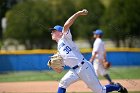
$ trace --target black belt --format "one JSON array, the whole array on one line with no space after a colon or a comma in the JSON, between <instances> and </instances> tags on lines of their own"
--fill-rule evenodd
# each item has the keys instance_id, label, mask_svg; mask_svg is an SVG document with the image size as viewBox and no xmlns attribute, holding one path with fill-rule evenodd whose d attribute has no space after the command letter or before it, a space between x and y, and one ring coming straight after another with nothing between
<instances>
[{"instance_id":1,"label":"black belt","mask_svg":"<svg viewBox=\"0 0 140 93\"><path fill-rule=\"evenodd\" d=\"M72 69L75 69L79 67L79 65L75 65L77 66L72 67ZM81 61L83 62L79 63L83 65L85 62Z\"/></svg>"}]
</instances>

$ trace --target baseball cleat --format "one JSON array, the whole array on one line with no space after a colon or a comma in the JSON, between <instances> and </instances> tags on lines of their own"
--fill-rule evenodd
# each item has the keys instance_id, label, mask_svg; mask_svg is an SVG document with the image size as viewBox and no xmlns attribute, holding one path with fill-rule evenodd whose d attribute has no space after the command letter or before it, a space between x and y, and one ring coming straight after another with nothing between
<instances>
[{"instance_id":1,"label":"baseball cleat","mask_svg":"<svg viewBox=\"0 0 140 93\"><path fill-rule=\"evenodd\" d=\"M121 83L117 83L115 84L121 87L118 92L123 93L128 93L127 89L120 84Z\"/></svg>"}]
</instances>

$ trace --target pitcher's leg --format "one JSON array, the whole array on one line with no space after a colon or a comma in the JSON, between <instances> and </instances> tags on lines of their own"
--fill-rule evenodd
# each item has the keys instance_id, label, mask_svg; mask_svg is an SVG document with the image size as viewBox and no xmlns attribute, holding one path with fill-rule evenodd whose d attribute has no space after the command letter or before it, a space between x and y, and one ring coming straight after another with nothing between
<instances>
[{"instance_id":1,"label":"pitcher's leg","mask_svg":"<svg viewBox=\"0 0 140 93\"><path fill-rule=\"evenodd\" d=\"M71 69L71 71L70 69L60 81L59 84L58 92L56 93L65 93L66 92L66 88L71 84L79 80L79 78L77 74Z\"/></svg>"},{"instance_id":2,"label":"pitcher's leg","mask_svg":"<svg viewBox=\"0 0 140 93\"><path fill-rule=\"evenodd\" d=\"M56 93L66 93L66 89L64 88L59 87L58 90L58 92Z\"/></svg>"},{"instance_id":3,"label":"pitcher's leg","mask_svg":"<svg viewBox=\"0 0 140 93\"><path fill-rule=\"evenodd\" d=\"M101 85L96 75L95 76L95 72L91 64L89 63L85 63L83 67L81 69L81 73L79 73L80 78L84 81L93 92L100 93L106 93L114 91L118 91L122 93L127 93L127 89L120 85L121 84L117 84L111 85L111 84L103 86Z\"/></svg>"},{"instance_id":4,"label":"pitcher's leg","mask_svg":"<svg viewBox=\"0 0 140 93\"><path fill-rule=\"evenodd\" d=\"M112 85L111 84L109 85L105 85L106 89L106 93L112 92L113 91L117 91L121 93L128 93L127 89L120 84L121 83L117 83Z\"/></svg>"},{"instance_id":5,"label":"pitcher's leg","mask_svg":"<svg viewBox=\"0 0 140 93\"><path fill-rule=\"evenodd\" d=\"M117 91L121 88L119 86L115 85L105 85L106 89L106 91L107 93L115 90L116 91Z\"/></svg>"},{"instance_id":6,"label":"pitcher's leg","mask_svg":"<svg viewBox=\"0 0 140 93\"><path fill-rule=\"evenodd\" d=\"M79 74L80 78L84 81L91 90L96 93L106 93L106 87L102 87L102 86L99 81L96 75L91 63L88 62L84 64L81 69L81 73Z\"/></svg>"}]
</instances>

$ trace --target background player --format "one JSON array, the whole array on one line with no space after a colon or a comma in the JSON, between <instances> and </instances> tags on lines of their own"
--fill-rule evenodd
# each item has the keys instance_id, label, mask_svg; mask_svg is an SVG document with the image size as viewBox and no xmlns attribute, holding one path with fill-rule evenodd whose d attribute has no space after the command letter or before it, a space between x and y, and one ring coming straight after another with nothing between
<instances>
[{"instance_id":1,"label":"background player","mask_svg":"<svg viewBox=\"0 0 140 93\"><path fill-rule=\"evenodd\" d=\"M107 61L106 54L105 46L103 41L102 40L103 35L103 31L99 29L93 32L93 34L95 36L93 36L95 39L93 46L92 57L91 55L90 61L93 65L95 70L96 75L98 76L98 74L104 77L108 80L110 84L114 84L111 79L108 73L107 74L107 70L106 70L103 65L103 61Z\"/></svg>"},{"instance_id":2,"label":"background player","mask_svg":"<svg viewBox=\"0 0 140 93\"><path fill-rule=\"evenodd\" d=\"M101 86L101 85L95 73L91 63L85 59L81 53L80 54L79 50L75 44L72 40L72 36L69 28L79 16L87 15L88 11L82 10L83 11L79 11L72 15L66 22L63 27L59 25L56 25L54 28L50 28L50 29L52 32L52 40L54 40L56 41L58 45L57 44L57 49L62 57L63 57L64 63L66 65L70 67L71 68L64 76L59 83L58 93L66 93L66 88L73 83L79 80L80 80L84 81L91 90L97 93L107 93L116 90L116 91L120 91L122 93L128 93L126 92L125 92L125 88L120 85L121 84L111 85ZM56 72L60 72L62 69L53 69L56 70L60 70Z\"/></svg>"}]
</instances>

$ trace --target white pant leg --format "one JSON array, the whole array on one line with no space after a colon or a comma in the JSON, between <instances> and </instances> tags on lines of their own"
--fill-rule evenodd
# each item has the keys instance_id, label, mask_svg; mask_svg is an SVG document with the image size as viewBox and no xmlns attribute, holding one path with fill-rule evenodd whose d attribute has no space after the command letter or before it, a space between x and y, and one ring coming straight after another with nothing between
<instances>
[{"instance_id":1,"label":"white pant leg","mask_svg":"<svg viewBox=\"0 0 140 93\"><path fill-rule=\"evenodd\" d=\"M59 87L66 88L71 84L79 80L80 79L77 73L72 69L70 69L64 76L60 81L59 83Z\"/></svg>"},{"instance_id":2,"label":"white pant leg","mask_svg":"<svg viewBox=\"0 0 140 93\"><path fill-rule=\"evenodd\" d=\"M90 62L85 62L82 67L81 67L77 70L77 74L78 72L80 79L81 77L81 81L82 79L92 91L98 93L106 93L106 88L101 85L96 75L92 65Z\"/></svg>"},{"instance_id":3,"label":"white pant leg","mask_svg":"<svg viewBox=\"0 0 140 93\"><path fill-rule=\"evenodd\" d=\"M107 73L106 69L104 68L102 64L100 64L99 67L98 73L102 76L106 75Z\"/></svg>"},{"instance_id":4,"label":"white pant leg","mask_svg":"<svg viewBox=\"0 0 140 93\"><path fill-rule=\"evenodd\" d=\"M95 60L93 63L93 67L95 71L95 73L98 77L98 72L99 66L97 65L99 65Z\"/></svg>"},{"instance_id":5,"label":"white pant leg","mask_svg":"<svg viewBox=\"0 0 140 93\"><path fill-rule=\"evenodd\" d=\"M103 76L107 74L107 72L105 68L103 66L99 61L98 58L96 61L96 58L94 62L93 63L93 67L94 65L95 72L97 76L99 75Z\"/></svg>"}]
</instances>

